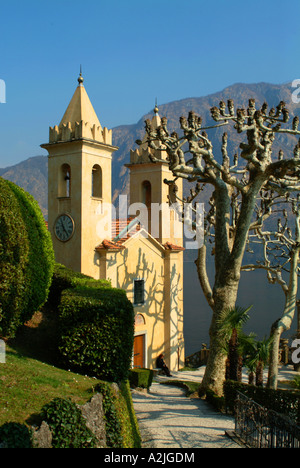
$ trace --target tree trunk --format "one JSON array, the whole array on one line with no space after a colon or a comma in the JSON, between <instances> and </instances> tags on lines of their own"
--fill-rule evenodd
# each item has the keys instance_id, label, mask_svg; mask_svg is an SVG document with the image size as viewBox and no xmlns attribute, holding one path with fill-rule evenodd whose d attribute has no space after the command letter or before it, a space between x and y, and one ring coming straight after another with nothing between
<instances>
[{"instance_id":1,"label":"tree trunk","mask_svg":"<svg viewBox=\"0 0 300 468\"><path fill-rule=\"evenodd\" d=\"M226 184L221 181L217 184L214 194L216 209L215 242L215 284L212 293L210 288L204 263L205 261L206 249L199 249L197 266L199 278L203 291L207 300L213 311L213 315L210 330L210 348L208 360L205 373L199 390L199 394L204 395L207 389L211 390L221 397L223 394L223 383L225 379L226 363L226 355L220 343L220 331L221 325L219 322L220 313L227 309L234 308L236 304L237 295L240 278L240 273L243 256L249 228L253 214L257 195L264 180L258 177L249 189L247 194L243 194L241 210L236 228L234 237L230 237L229 232L230 208L230 199L229 195L231 190Z\"/></svg>"},{"instance_id":2,"label":"tree trunk","mask_svg":"<svg viewBox=\"0 0 300 468\"><path fill-rule=\"evenodd\" d=\"M277 321L273 324L270 336L271 336L272 340L271 346L269 366L268 379L267 387L276 390L278 383L278 375L279 355L280 339L284 329L280 324L280 321Z\"/></svg>"},{"instance_id":3,"label":"tree trunk","mask_svg":"<svg viewBox=\"0 0 300 468\"><path fill-rule=\"evenodd\" d=\"M252 371L249 373L248 380L249 385L254 385L255 379L254 371L253 373Z\"/></svg>"},{"instance_id":4,"label":"tree trunk","mask_svg":"<svg viewBox=\"0 0 300 468\"><path fill-rule=\"evenodd\" d=\"M238 353L238 336L237 329L234 329L231 338L229 342L229 354L228 352L229 366L228 379L231 380L238 381L240 360L240 357Z\"/></svg>"},{"instance_id":5,"label":"tree trunk","mask_svg":"<svg viewBox=\"0 0 300 468\"><path fill-rule=\"evenodd\" d=\"M223 396L223 384L225 380L226 366L226 361L227 357L220 342L220 335L221 325L219 322L219 318L221 311L235 307L238 287L238 280L229 282L221 288L215 289L214 293L215 307L209 332L210 336L210 344L208 360L205 372L199 391L199 395L204 395L208 389L220 396Z\"/></svg>"},{"instance_id":6,"label":"tree trunk","mask_svg":"<svg viewBox=\"0 0 300 468\"><path fill-rule=\"evenodd\" d=\"M256 373L256 386L262 387L263 385L263 373L264 367L262 363L263 362L259 362L257 366Z\"/></svg>"},{"instance_id":7,"label":"tree trunk","mask_svg":"<svg viewBox=\"0 0 300 468\"><path fill-rule=\"evenodd\" d=\"M267 384L268 388L277 389L278 381L279 350L280 344L280 339L283 332L290 329L295 313L297 297L298 281L298 270L299 252L299 248L297 245L291 254L291 263L290 270L289 285L286 291L286 300L284 312L282 318L276 321L271 328L271 335L272 339L269 365L268 382Z\"/></svg>"}]
</instances>

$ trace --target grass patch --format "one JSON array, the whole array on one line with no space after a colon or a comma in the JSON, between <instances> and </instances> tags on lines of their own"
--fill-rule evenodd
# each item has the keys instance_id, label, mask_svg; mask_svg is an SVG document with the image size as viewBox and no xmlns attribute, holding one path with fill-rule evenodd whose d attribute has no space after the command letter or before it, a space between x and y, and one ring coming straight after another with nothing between
<instances>
[{"instance_id":1,"label":"grass patch","mask_svg":"<svg viewBox=\"0 0 300 468\"><path fill-rule=\"evenodd\" d=\"M198 370L198 368L191 367L187 366L184 367L180 369L179 368L179 372L189 371L193 372Z\"/></svg>"},{"instance_id":2,"label":"grass patch","mask_svg":"<svg viewBox=\"0 0 300 468\"><path fill-rule=\"evenodd\" d=\"M9 422L26 423L34 424L34 414L39 414L43 406L58 396L62 398L71 398L75 403L82 404L86 403L92 396L93 390L98 381L94 379L70 372L22 355L15 350L7 346L6 351L6 364L0 364L0 425Z\"/></svg>"},{"instance_id":3,"label":"grass patch","mask_svg":"<svg viewBox=\"0 0 300 468\"><path fill-rule=\"evenodd\" d=\"M198 391L200 384L200 382L177 380L171 380L169 381L165 381L160 383L163 385L173 385L183 389L186 391L186 396L189 397L198 397Z\"/></svg>"}]
</instances>

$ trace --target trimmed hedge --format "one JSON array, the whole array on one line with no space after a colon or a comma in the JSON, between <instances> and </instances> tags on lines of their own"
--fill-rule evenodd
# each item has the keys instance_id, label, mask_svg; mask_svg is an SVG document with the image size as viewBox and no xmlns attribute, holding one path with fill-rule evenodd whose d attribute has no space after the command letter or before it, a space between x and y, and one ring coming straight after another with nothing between
<instances>
[{"instance_id":1,"label":"trimmed hedge","mask_svg":"<svg viewBox=\"0 0 300 468\"><path fill-rule=\"evenodd\" d=\"M9 449L13 448L32 448L32 431L24 424L17 423L13 422L9 422L0 426L0 447Z\"/></svg>"},{"instance_id":2,"label":"trimmed hedge","mask_svg":"<svg viewBox=\"0 0 300 468\"><path fill-rule=\"evenodd\" d=\"M224 382L224 393L227 411L234 413L234 408L236 397L236 392L238 391L250 398L260 405L268 409L270 409L278 413L283 414L299 424L300 424L300 393L291 391L278 389L276 390L254 386L229 380Z\"/></svg>"},{"instance_id":3,"label":"trimmed hedge","mask_svg":"<svg viewBox=\"0 0 300 468\"><path fill-rule=\"evenodd\" d=\"M134 387L143 388L147 388L147 389L151 387L153 379L153 370L149 369L141 368L133 368L135 369L130 369L129 376L129 381L131 386Z\"/></svg>"},{"instance_id":4,"label":"trimmed hedge","mask_svg":"<svg viewBox=\"0 0 300 468\"><path fill-rule=\"evenodd\" d=\"M60 344L59 349L65 365L78 372L83 373L105 380L118 382L127 378L132 356L134 329L134 314L133 307L124 290L108 287L99 287L99 282L93 281L87 281L85 285L66 290L62 292L59 308Z\"/></svg>"},{"instance_id":5,"label":"trimmed hedge","mask_svg":"<svg viewBox=\"0 0 300 468\"><path fill-rule=\"evenodd\" d=\"M52 280L48 298L48 303L53 307L58 307L61 299L61 295L64 290L76 287L82 285L87 285L91 287L111 287L110 281L106 280L95 280L91 277L78 272L76 272L59 263L55 263L54 268Z\"/></svg>"},{"instance_id":6,"label":"trimmed hedge","mask_svg":"<svg viewBox=\"0 0 300 468\"><path fill-rule=\"evenodd\" d=\"M105 417L107 446L110 448L141 448L141 437L136 416L134 411L130 389L128 380L120 382L118 387L114 384L106 382L99 382L94 389L103 395L103 406Z\"/></svg>"},{"instance_id":7,"label":"trimmed hedge","mask_svg":"<svg viewBox=\"0 0 300 468\"><path fill-rule=\"evenodd\" d=\"M0 177L0 335L6 337L13 337L19 327L29 320L32 316L46 301L51 283L54 265L54 255L52 242L39 206L32 196L16 185Z\"/></svg>"}]
</instances>

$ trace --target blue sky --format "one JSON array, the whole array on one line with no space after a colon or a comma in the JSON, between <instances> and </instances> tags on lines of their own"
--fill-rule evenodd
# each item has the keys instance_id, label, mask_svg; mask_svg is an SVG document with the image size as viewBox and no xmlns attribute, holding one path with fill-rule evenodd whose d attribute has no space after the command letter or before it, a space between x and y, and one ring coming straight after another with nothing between
<instances>
[{"instance_id":1,"label":"blue sky","mask_svg":"<svg viewBox=\"0 0 300 468\"><path fill-rule=\"evenodd\" d=\"M48 140L48 127L59 123L76 87L80 64L83 68L84 83L102 125L111 128L119 125L135 123L154 106L156 97L161 104L189 97L197 97L219 91L236 82L254 83L259 82L283 83L300 78L300 5L300 1L256 0L249 1L157 0L148 1L136 0L37 0L17 1L11 0L0 6L1 21L0 40L0 79L6 82L6 104L0 103L0 167L6 167L33 156L47 153L38 146Z\"/></svg>"}]
</instances>

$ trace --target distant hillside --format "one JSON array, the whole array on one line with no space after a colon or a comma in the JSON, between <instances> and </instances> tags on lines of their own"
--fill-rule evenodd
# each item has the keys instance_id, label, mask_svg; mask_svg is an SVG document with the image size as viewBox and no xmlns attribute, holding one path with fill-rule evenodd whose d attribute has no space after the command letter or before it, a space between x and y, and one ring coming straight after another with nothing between
<instances>
[{"instance_id":1,"label":"distant hillside","mask_svg":"<svg viewBox=\"0 0 300 468\"><path fill-rule=\"evenodd\" d=\"M47 217L48 209L47 189L48 179L48 159L44 156L35 156L15 165L4 169L0 169L0 176L15 183L23 188L31 194L37 201L45 217Z\"/></svg>"},{"instance_id":2,"label":"distant hillside","mask_svg":"<svg viewBox=\"0 0 300 468\"><path fill-rule=\"evenodd\" d=\"M221 100L233 99L235 103L236 107L247 107L249 98L254 98L258 105L262 105L265 101L269 103L269 108L277 106L280 101L285 101L290 112L291 120L295 114L300 115L300 106L292 102L291 97L293 90L290 84L279 85L266 83L250 84L238 83L228 87L221 91L204 97L187 98L179 101L175 101L167 104L159 105L159 115L167 117L168 121L168 129L171 131L176 131L180 134L179 118L183 115L187 116L188 112L192 110L203 118L203 125L215 124L211 118L210 111L211 107L217 106ZM117 127L113 129L113 143L120 148L114 155L113 172L113 179L116 183L113 187L113 196L115 200L121 190L126 190L128 177L128 173L124 166L124 164L129 162L130 149L136 148L135 140L143 137L145 133L144 128L144 119L153 117L153 110L140 119L138 123L134 125ZM225 128L229 135L228 142L228 152L233 155L238 149L240 143L246 136L237 134L232 125ZM222 133L226 130L222 129L216 130L211 130L207 132L212 141L215 153L221 157L220 144ZM283 147L292 149L296 143L296 138L283 136L281 139L281 146L277 143L273 146L275 154L283 145Z\"/></svg>"},{"instance_id":3,"label":"distant hillside","mask_svg":"<svg viewBox=\"0 0 300 468\"><path fill-rule=\"evenodd\" d=\"M191 109L203 118L204 126L213 123L210 116L210 108L219 104L219 100L233 99L237 107L247 107L249 98L254 98L259 106L266 100L270 107L275 107L281 100L285 101L290 111L291 120L296 113L300 116L300 109L291 100L292 89L290 84L279 85L266 83L250 84L237 83L209 96L190 98L159 105L159 115L168 117L168 130L180 132L179 119L181 115L187 115ZM136 147L135 140L144 137L144 119L154 116L152 110L144 116L135 124L115 127L113 131L113 144L120 148L114 153L112 169L113 173L113 200L116 201L120 193L128 193L128 171L124 166L129 160L130 150ZM37 156L5 169L0 169L0 176L13 181L25 189L34 196L39 203L45 216L47 216L47 156ZM230 124L226 130L229 134L228 145L229 154L234 154L238 149L240 143L245 136L238 136ZM208 132L213 144L216 155L220 154L220 141L224 129L212 130ZM297 140L283 136L279 144L274 145L274 150L276 154L281 147L292 150Z\"/></svg>"}]
</instances>

